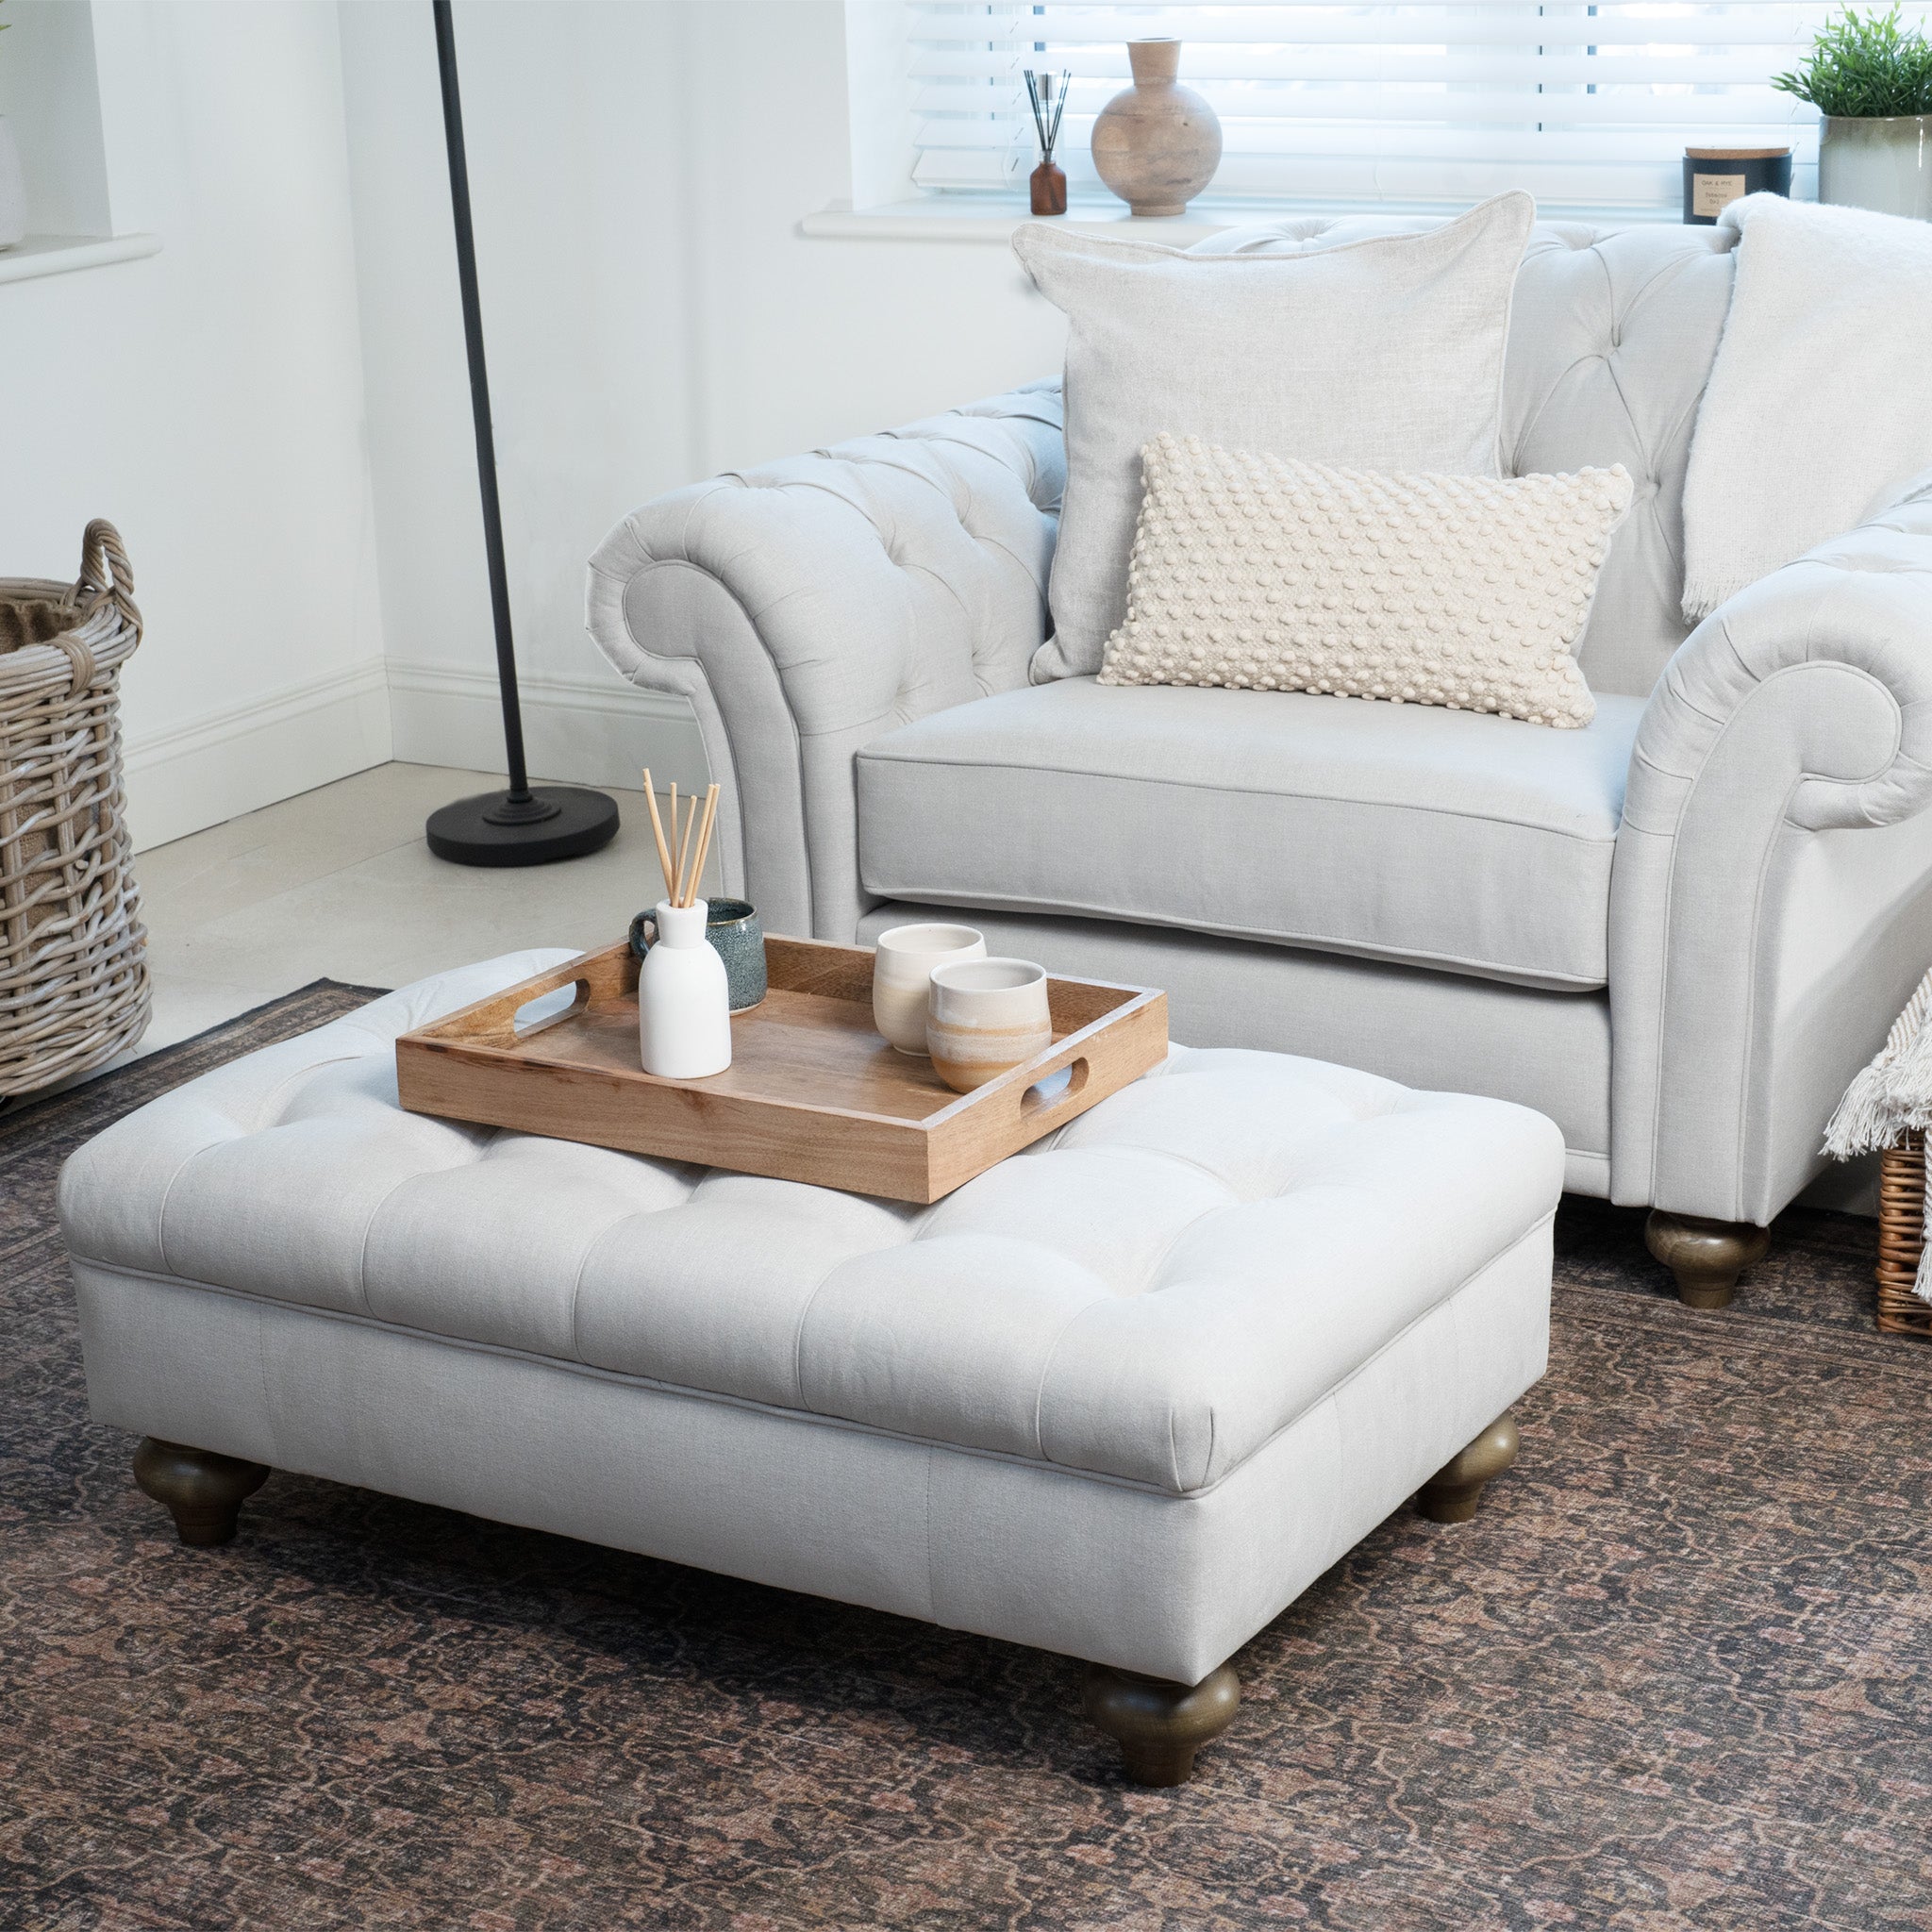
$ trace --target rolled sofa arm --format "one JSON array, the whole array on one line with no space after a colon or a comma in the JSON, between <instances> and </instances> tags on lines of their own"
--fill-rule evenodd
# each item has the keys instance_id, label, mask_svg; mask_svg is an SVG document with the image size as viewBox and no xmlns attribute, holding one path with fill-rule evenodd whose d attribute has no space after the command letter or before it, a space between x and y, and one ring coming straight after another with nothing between
<instances>
[{"instance_id":1,"label":"rolled sofa arm","mask_svg":"<svg viewBox=\"0 0 1932 1932\"><path fill-rule=\"evenodd\" d=\"M1673 659L1648 703L1633 753L1611 882L1609 949L1613 1039L1612 1194L1616 1201L1734 1221L1767 1222L1820 1169L1822 1128L1853 1073L1872 1053L1932 958L1932 472L1879 515L1733 597L1696 628Z\"/></svg>"},{"instance_id":2,"label":"rolled sofa arm","mask_svg":"<svg viewBox=\"0 0 1932 1932\"><path fill-rule=\"evenodd\" d=\"M1059 385L1055 379L898 429L673 491L635 510L604 541L590 562L586 620L592 639L617 670L637 685L691 700L722 795L716 837L726 890L757 903L766 929L849 941L867 902L858 875L853 757L874 736L933 711L1023 684L1045 629L1045 592L1064 475Z\"/></svg>"}]
</instances>

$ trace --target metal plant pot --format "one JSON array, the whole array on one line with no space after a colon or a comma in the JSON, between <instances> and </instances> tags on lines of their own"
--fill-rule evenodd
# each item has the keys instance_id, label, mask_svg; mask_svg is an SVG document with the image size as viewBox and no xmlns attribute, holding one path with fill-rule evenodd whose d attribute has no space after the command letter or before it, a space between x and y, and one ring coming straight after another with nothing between
<instances>
[{"instance_id":1,"label":"metal plant pot","mask_svg":"<svg viewBox=\"0 0 1932 1932\"><path fill-rule=\"evenodd\" d=\"M0 116L0 249L10 247L24 238L25 226L25 198L20 158L11 125L5 116Z\"/></svg>"},{"instance_id":2,"label":"metal plant pot","mask_svg":"<svg viewBox=\"0 0 1932 1932\"><path fill-rule=\"evenodd\" d=\"M1862 118L1827 116L1822 122L1819 200L1919 219L1932 219L1932 115Z\"/></svg>"}]
</instances>

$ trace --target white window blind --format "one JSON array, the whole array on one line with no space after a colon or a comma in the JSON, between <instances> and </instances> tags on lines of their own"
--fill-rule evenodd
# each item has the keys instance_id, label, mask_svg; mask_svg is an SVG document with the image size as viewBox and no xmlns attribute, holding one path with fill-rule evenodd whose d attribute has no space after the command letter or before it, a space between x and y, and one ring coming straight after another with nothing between
<instances>
[{"instance_id":1,"label":"white window blind","mask_svg":"<svg viewBox=\"0 0 1932 1932\"><path fill-rule=\"evenodd\" d=\"M1326 5L1306 0L1176 0L1161 6L907 0L918 186L930 192L1008 189L1022 183L1037 160L1022 75L1025 68L1073 74L1058 158L1075 190L1097 183L1087 148L1094 115L1129 78L1124 42L1165 34L1184 41L1181 79L1213 103L1226 143L1212 195L1323 202L1463 202L1511 187L1527 188L1550 208L1677 208L1685 145L1793 146L1795 194L1815 192L1816 109L1769 87L1771 75L1794 68L1832 7L1803 4L1710 5L1610 0L1599 5ZM1911 25L1925 25L1932 4L1903 8Z\"/></svg>"}]
</instances>

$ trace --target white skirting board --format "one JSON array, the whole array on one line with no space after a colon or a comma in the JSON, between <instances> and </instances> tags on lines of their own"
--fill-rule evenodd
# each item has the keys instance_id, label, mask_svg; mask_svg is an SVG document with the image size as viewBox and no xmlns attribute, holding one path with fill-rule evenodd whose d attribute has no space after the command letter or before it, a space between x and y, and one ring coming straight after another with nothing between
<instances>
[{"instance_id":1,"label":"white skirting board","mask_svg":"<svg viewBox=\"0 0 1932 1932\"><path fill-rule=\"evenodd\" d=\"M612 675L571 677L526 674L519 681L527 761L533 778L636 790L647 763L660 790L675 780L686 791L702 791L709 776L697 721L683 699L638 690ZM465 669L391 658L388 668L394 757L400 761L499 771L503 760L503 726L493 668Z\"/></svg>"},{"instance_id":2,"label":"white skirting board","mask_svg":"<svg viewBox=\"0 0 1932 1932\"><path fill-rule=\"evenodd\" d=\"M391 759L495 773L504 766L501 712L493 673L369 657L344 669L158 732L129 734L125 755L130 819L137 851L149 849ZM528 765L533 778L635 790L647 763L658 783L701 792L709 775L696 720L683 700L638 691L612 678L532 677L520 682Z\"/></svg>"},{"instance_id":3,"label":"white skirting board","mask_svg":"<svg viewBox=\"0 0 1932 1932\"><path fill-rule=\"evenodd\" d=\"M375 655L336 672L160 732L131 734L125 748L129 816L136 850L145 850L391 759L390 703L384 659Z\"/></svg>"}]
</instances>

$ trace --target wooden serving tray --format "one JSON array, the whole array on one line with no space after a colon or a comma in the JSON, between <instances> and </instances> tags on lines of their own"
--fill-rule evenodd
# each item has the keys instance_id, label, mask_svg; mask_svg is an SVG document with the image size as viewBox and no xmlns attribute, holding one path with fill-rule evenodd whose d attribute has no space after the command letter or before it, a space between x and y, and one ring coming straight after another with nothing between
<instances>
[{"instance_id":1,"label":"wooden serving tray","mask_svg":"<svg viewBox=\"0 0 1932 1932\"><path fill-rule=\"evenodd\" d=\"M766 940L769 994L759 1006L732 1018L733 1065L706 1080L673 1080L646 1074L640 1065L637 964L625 942L571 961L396 1040L399 1097L407 1109L641 1154L919 1203L934 1202L1159 1064L1169 1047L1164 992L1093 981L1048 978L1054 1043L1034 1060L963 1096L948 1090L926 1060L898 1054L874 1031L871 1011L873 951L774 937ZM516 1016L537 999L574 985L576 996L564 1011L519 1028ZM1061 1070L1071 1070L1065 1088L1045 1097L1033 1090Z\"/></svg>"}]
</instances>

